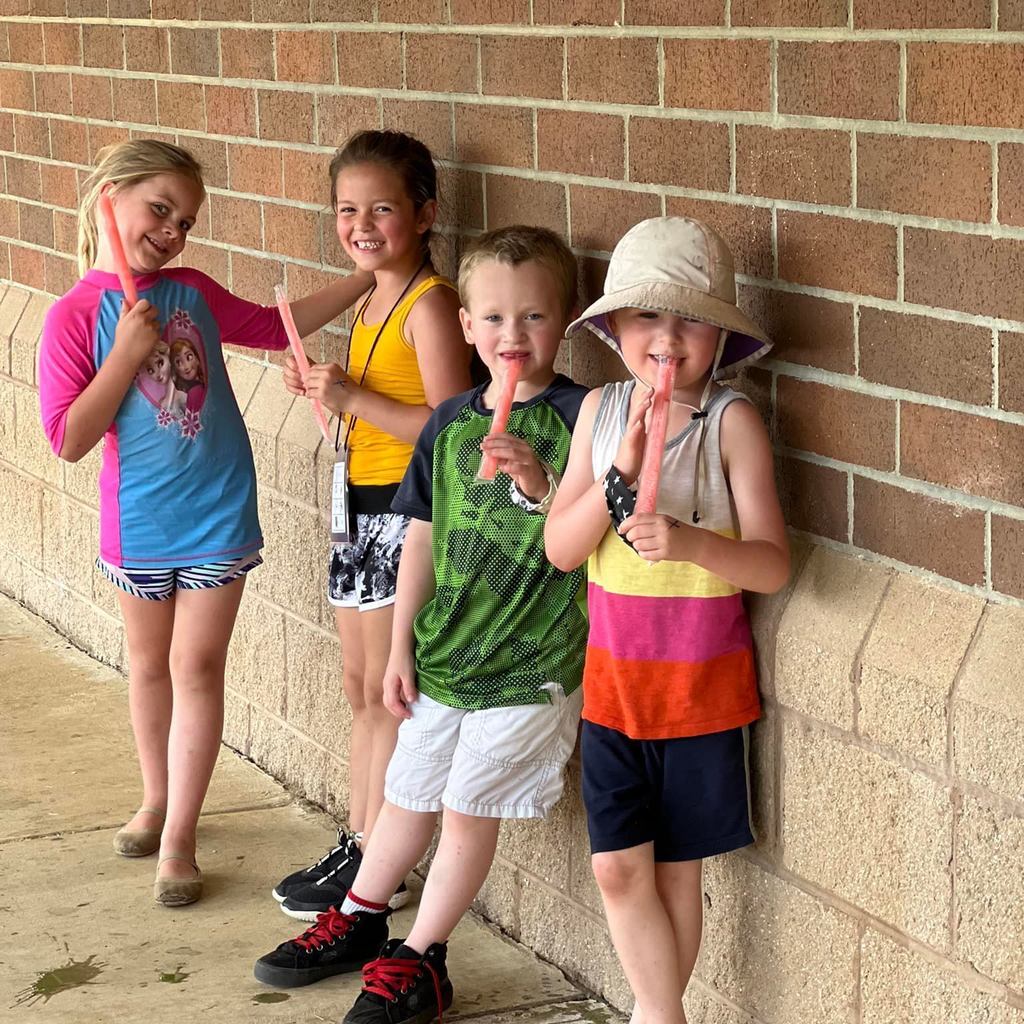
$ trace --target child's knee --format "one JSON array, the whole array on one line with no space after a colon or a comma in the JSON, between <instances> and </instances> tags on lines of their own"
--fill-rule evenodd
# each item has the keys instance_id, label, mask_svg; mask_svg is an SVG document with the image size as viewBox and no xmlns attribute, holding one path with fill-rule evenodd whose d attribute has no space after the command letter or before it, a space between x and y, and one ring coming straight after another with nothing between
<instances>
[{"instance_id":1,"label":"child's knee","mask_svg":"<svg viewBox=\"0 0 1024 1024\"><path fill-rule=\"evenodd\" d=\"M653 872L650 864L618 852L594 854L592 858L592 867L596 882L603 896L611 899L631 895L641 888L651 885Z\"/></svg>"}]
</instances>

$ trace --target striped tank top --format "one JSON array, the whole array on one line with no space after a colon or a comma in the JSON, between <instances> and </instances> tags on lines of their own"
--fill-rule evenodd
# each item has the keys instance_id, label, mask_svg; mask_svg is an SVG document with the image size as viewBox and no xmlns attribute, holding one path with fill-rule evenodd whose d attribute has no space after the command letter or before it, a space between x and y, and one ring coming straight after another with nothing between
<instances>
[{"instance_id":1,"label":"striped tank top","mask_svg":"<svg viewBox=\"0 0 1024 1024\"><path fill-rule=\"evenodd\" d=\"M665 561L650 566L609 527L588 563L588 599L590 626L584 676L584 719L639 739L664 739L708 734L746 725L759 717L760 709L750 628L739 588L694 563ZM739 536L738 521L722 464L720 445L721 418L726 406L745 397L726 386L715 391L708 402L703 454L699 451L700 425L694 420L666 443L657 510L689 524L691 520L697 458L703 458L706 467L701 482L702 527L734 539ZM605 384L595 419L592 450L594 479L602 479L612 463L625 428L634 381Z\"/></svg>"}]
</instances>

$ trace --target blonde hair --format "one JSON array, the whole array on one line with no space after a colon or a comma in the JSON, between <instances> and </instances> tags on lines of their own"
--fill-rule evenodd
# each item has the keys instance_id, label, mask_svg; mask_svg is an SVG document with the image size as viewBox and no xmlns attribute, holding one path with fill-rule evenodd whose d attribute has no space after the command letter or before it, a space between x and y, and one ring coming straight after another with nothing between
<instances>
[{"instance_id":1,"label":"blonde hair","mask_svg":"<svg viewBox=\"0 0 1024 1024\"><path fill-rule=\"evenodd\" d=\"M458 290L463 307L467 306L467 286L475 270L485 262L500 262L514 267L529 261L535 261L551 271L555 278L564 311L567 315L576 307L578 297L577 266L575 257L561 237L550 229L520 225L514 225L493 230L475 239L460 261L458 277Z\"/></svg>"},{"instance_id":2,"label":"blonde hair","mask_svg":"<svg viewBox=\"0 0 1024 1024\"><path fill-rule=\"evenodd\" d=\"M98 244L98 230L95 206L101 191L108 184L112 185L111 194L159 174L168 173L180 174L196 183L205 194L201 165L188 150L163 141L151 139L141 139L121 142L103 148L97 153L98 164L83 185L83 197L78 214L78 232L77 255L80 276L85 274L95 262Z\"/></svg>"}]
</instances>

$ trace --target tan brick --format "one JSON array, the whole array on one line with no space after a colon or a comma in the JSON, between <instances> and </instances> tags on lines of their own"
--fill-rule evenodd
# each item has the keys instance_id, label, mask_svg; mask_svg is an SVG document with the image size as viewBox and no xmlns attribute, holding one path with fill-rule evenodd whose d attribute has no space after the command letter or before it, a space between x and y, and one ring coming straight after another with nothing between
<instances>
[{"instance_id":1,"label":"tan brick","mask_svg":"<svg viewBox=\"0 0 1024 1024\"><path fill-rule=\"evenodd\" d=\"M657 43L656 39L620 37L573 37L568 40L567 58L568 64L568 99L600 102L656 105L658 101L658 68Z\"/></svg>"},{"instance_id":2,"label":"tan brick","mask_svg":"<svg viewBox=\"0 0 1024 1024\"><path fill-rule=\"evenodd\" d=\"M46 158L50 158L49 122L44 118L18 114L14 118L14 127L17 151L22 154Z\"/></svg>"},{"instance_id":3,"label":"tan brick","mask_svg":"<svg viewBox=\"0 0 1024 1024\"><path fill-rule=\"evenodd\" d=\"M504 36L484 36L480 43L480 57L482 90L484 94L520 97L562 99L563 41L554 37ZM570 95L572 95L573 80L570 62Z\"/></svg>"},{"instance_id":4,"label":"tan brick","mask_svg":"<svg viewBox=\"0 0 1024 1024\"><path fill-rule=\"evenodd\" d=\"M243 599L236 621L225 674L225 681L244 698L280 717L284 717L287 705L285 681L281 670L285 662L285 618L283 614L259 599L250 591Z\"/></svg>"},{"instance_id":5,"label":"tan brick","mask_svg":"<svg viewBox=\"0 0 1024 1024\"><path fill-rule=\"evenodd\" d=\"M675 0L625 0L624 25L724 25L724 0L691 0L681 7Z\"/></svg>"},{"instance_id":6,"label":"tan brick","mask_svg":"<svg viewBox=\"0 0 1024 1024\"><path fill-rule=\"evenodd\" d=\"M455 151L458 160L464 163L526 168L533 167L533 125L531 112L526 108L502 107L486 107L464 104L455 104Z\"/></svg>"},{"instance_id":7,"label":"tan brick","mask_svg":"<svg viewBox=\"0 0 1024 1024\"><path fill-rule=\"evenodd\" d=\"M373 32L350 32L338 34L336 39L338 81L341 85L374 88L402 88L401 33Z\"/></svg>"},{"instance_id":8,"label":"tan brick","mask_svg":"<svg viewBox=\"0 0 1024 1024\"><path fill-rule=\"evenodd\" d=\"M540 109L536 112L538 163L540 169L607 178L622 179L624 171L624 151L625 133L624 120L617 116L572 111Z\"/></svg>"},{"instance_id":9,"label":"tan brick","mask_svg":"<svg viewBox=\"0 0 1024 1024\"><path fill-rule=\"evenodd\" d=\"M942 576L972 585L981 585L984 581L984 514L885 484L854 476L854 544L905 563L925 568Z\"/></svg>"},{"instance_id":10,"label":"tan brick","mask_svg":"<svg viewBox=\"0 0 1024 1024\"><path fill-rule=\"evenodd\" d=\"M729 178L729 148L728 127L723 124L637 117L629 120L629 178L635 181L720 191L727 191Z\"/></svg>"},{"instance_id":11,"label":"tan brick","mask_svg":"<svg viewBox=\"0 0 1024 1024\"><path fill-rule=\"evenodd\" d=\"M618 24L621 6L618 0L534 0L533 22L539 25L603 25L608 26Z\"/></svg>"},{"instance_id":12,"label":"tan brick","mask_svg":"<svg viewBox=\"0 0 1024 1024\"><path fill-rule=\"evenodd\" d=\"M896 120L899 112L899 47L895 42L783 42L778 43L778 104L780 113L889 120Z\"/></svg>"},{"instance_id":13,"label":"tan brick","mask_svg":"<svg viewBox=\"0 0 1024 1024\"><path fill-rule=\"evenodd\" d=\"M731 15L733 26L780 26L823 27L845 26L847 22L847 7L844 0L779 0L773 3L765 3L760 0L733 0Z\"/></svg>"},{"instance_id":14,"label":"tan brick","mask_svg":"<svg viewBox=\"0 0 1024 1024\"><path fill-rule=\"evenodd\" d=\"M912 1021L916 1024L944 1024L949 1021L983 1021L987 1024L1023 1024L1024 1013L975 988L950 965L940 965L914 951L898 945L869 928L862 941L860 968L863 1024L889 1024L894 1021Z\"/></svg>"},{"instance_id":15,"label":"tan brick","mask_svg":"<svg viewBox=\"0 0 1024 1024\"><path fill-rule=\"evenodd\" d=\"M453 140L451 106L448 102L426 101L414 101L383 99L382 104L382 122L384 128L402 131L412 135L427 145L435 159L447 160L453 158Z\"/></svg>"},{"instance_id":16,"label":"tan brick","mask_svg":"<svg viewBox=\"0 0 1024 1024\"><path fill-rule=\"evenodd\" d=\"M853 968L857 948L856 925L851 919L741 857L719 857L708 861L705 867L705 934L697 970L698 978L730 1001L749 1009L760 1020L784 1021L788 1024L845 1024L852 999Z\"/></svg>"},{"instance_id":17,"label":"tan brick","mask_svg":"<svg viewBox=\"0 0 1024 1024\"><path fill-rule=\"evenodd\" d=\"M406 88L413 90L465 93L478 93L478 41L475 37L463 34L456 35L438 34L411 34L406 38L405 55Z\"/></svg>"},{"instance_id":18,"label":"tan brick","mask_svg":"<svg viewBox=\"0 0 1024 1024\"><path fill-rule=\"evenodd\" d=\"M938 4L925 0L858 0L853 9L854 29L870 28L893 29L899 28L944 29L969 28L991 28L991 0L951 0Z\"/></svg>"},{"instance_id":19,"label":"tan brick","mask_svg":"<svg viewBox=\"0 0 1024 1024\"><path fill-rule=\"evenodd\" d=\"M625 232L638 221L661 215L661 199L654 194L570 185L571 227L571 245L581 249L610 251Z\"/></svg>"},{"instance_id":20,"label":"tan brick","mask_svg":"<svg viewBox=\"0 0 1024 1024\"><path fill-rule=\"evenodd\" d=\"M530 11L529 0L451 0L451 20L453 24L528 24L530 20Z\"/></svg>"},{"instance_id":21,"label":"tan brick","mask_svg":"<svg viewBox=\"0 0 1024 1024\"><path fill-rule=\"evenodd\" d=\"M78 24L55 22L47 22L42 25L45 64L50 67L59 66L77 66L82 64L81 39L81 30ZM126 39L131 38L130 33L134 30L128 29Z\"/></svg>"},{"instance_id":22,"label":"tan brick","mask_svg":"<svg viewBox=\"0 0 1024 1024\"><path fill-rule=\"evenodd\" d=\"M779 210L778 217L779 276L784 280L842 291L896 298L896 229L890 225L813 214Z\"/></svg>"},{"instance_id":23,"label":"tan brick","mask_svg":"<svg viewBox=\"0 0 1024 1024\"><path fill-rule=\"evenodd\" d=\"M982 142L860 134L857 140L858 206L955 220L988 221L991 210L991 146Z\"/></svg>"},{"instance_id":24,"label":"tan brick","mask_svg":"<svg viewBox=\"0 0 1024 1024\"><path fill-rule=\"evenodd\" d=\"M310 143L314 142L314 96L308 93L279 90L257 90L257 98L260 138L291 142Z\"/></svg>"},{"instance_id":25,"label":"tan brick","mask_svg":"<svg viewBox=\"0 0 1024 1024\"><path fill-rule=\"evenodd\" d=\"M317 450L323 439L309 402L297 400L293 404L277 438L277 488L301 503L317 506L318 456ZM306 340L310 348L314 353L320 350L319 339L315 336Z\"/></svg>"},{"instance_id":26,"label":"tan brick","mask_svg":"<svg viewBox=\"0 0 1024 1024\"><path fill-rule=\"evenodd\" d=\"M124 67L124 38L123 29L116 25L82 24L82 35L83 64L87 67L120 69Z\"/></svg>"},{"instance_id":27,"label":"tan brick","mask_svg":"<svg viewBox=\"0 0 1024 1024\"><path fill-rule=\"evenodd\" d=\"M776 646L775 693L780 703L844 729L852 729L854 721L854 694L853 673L861 647L889 580L889 573L880 567L818 547L814 550L800 576L780 622Z\"/></svg>"},{"instance_id":28,"label":"tan brick","mask_svg":"<svg viewBox=\"0 0 1024 1024\"><path fill-rule=\"evenodd\" d=\"M144 78L132 79L113 78L111 82L112 92L113 116L117 120L148 124L157 122L157 104L156 81Z\"/></svg>"},{"instance_id":29,"label":"tan brick","mask_svg":"<svg viewBox=\"0 0 1024 1024\"><path fill-rule=\"evenodd\" d=\"M841 132L828 132L800 129L774 129L757 126L738 126L736 130L737 190L746 194L834 205L848 205L851 197L851 156L849 135Z\"/></svg>"},{"instance_id":30,"label":"tan brick","mask_svg":"<svg viewBox=\"0 0 1024 1024\"><path fill-rule=\"evenodd\" d=\"M987 329L924 317L862 307L859 326L860 374L866 379L908 390L947 397L970 403L987 405L991 394L992 380L991 362L992 336Z\"/></svg>"},{"instance_id":31,"label":"tan brick","mask_svg":"<svg viewBox=\"0 0 1024 1024\"><path fill-rule=\"evenodd\" d=\"M205 130L205 111L202 84L161 80L157 82L157 99L159 123L165 126L196 130Z\"/></svg>"},{"instance_id":32,"label":"tan brick","mask_svg":"<svg viewBox=\"0 0 1024 1024\"><path fill-rule=\"evenodd\" d=\"M50 72L37 72L35 76L35 104L37 111L68 115L72 113L71 92L71 78L67 73Z\"/></svg>"},{"instance_id":33,"label":"tan brick","mask_svg":"<svg viewBox=\"0 0 1024 1024\"><path fill-rule=\"evenodd\" d=\"M487 200L487 229L492 229L509 224L522 223L525 211L529 211L529 223L550 228L565 237L567 233L567 216L564 186L552 182L534 181L503 175L487 174L485 184Z\"/></svg>"},{"instance_id":34,"label":"tan brick","mask_svg":"<svg viewBox=\"0 0 1024 1024\"><path fill-rule=\"evenodd\" d=\"M98 516L62 494L46 489L43 494L43 548L41 568L45 575L58 580L88 601L91 597L93 568L92 559L84 556L95 548L98 529Z\"/></svg>"},{"instance_id":35,"label":"tan brick","mask_svg":"<svg viewBox=\"0 0 1024 1024\"><path fill-rule=\"evenodd\" d=\"M374 97L360 96L328 95L321 94L316 97L317 113L317 140L319 144L339 148L354 131L380 127L380 118L377 101Z\"/></svg>"},{"instance_id":36,"label":"tan brick","mask_svg":"<svg viewBox=\"0 0 1024 1024\"><path fill-rule=\"evenodd\" d=\"M93 118L101 120L112 120L111 80L107 77L98 75L94 76L72 75L72 110L76 118Z\"/></svg>"},{"instance_id":37,"label":"tan brick","mask_svg":"<svg viewBox=\"0 0 1024 1024\"><path fill-rule=\"evenodd\" d=\"M667 107L736 110L768 110L770 106L771 74L771 44L768 40L746 39L669 39L664 41L664 100ZM723 68L729 68L728 74L721 73Z\"/></svg>"},{"instance_id":38,"label":"tan brick","mask_svg":"<svg viewBox=\"0 0 1024 1024\"><path fill-rule=\"evenodd\" d=\"M229 143L227 147L228 169L228 178L231 189L241 192L280 197L282 189L282 165L281 148Z\"/></svg>"},{"instance_id":39,"label":"tan brick","mask_svg":"<svg viewBox=\"0 0 1024 1024\"><path fill-rule=\"evenodd\" d=\"M341 688L342 657L337 640L290 617L287 622L287 670L288 722L341 758L348 757L348 739L351 728L351 712Z\"/></svg>"},{"instance_id":40,"label":"tan brick","mask_svg":"<svg viewBox=\"0 0 1024 1024\"><path fill-rule=\"evenodd\" d=\"M20 387L15 394L15 448L7 457L10 462L22 471L50 485L56 485L61 477L61 465L53 453L45 436L40 428L38 398L34 391Z\"/></svg>"},{"instance_id":41,"label":"tan brick","mask_svg":"<svg viewBox=\"0 0 1024 1024\"><path fill-rule=\"evenodd\" d=\"M862 735L942 770L946 766L948 722L947 705L957 672L974 635L985 604L981 599L923 583L907 574L897 573L884 599L861 658L861 676L857 694L859 705L858 731Z\"/></svg>"},{"instance_id":42,"label":"tan brick","mask_svg":"<svg viewBox=\"0 0 1024 1024\"><path fill-rule=\"evenodd\" d=\"M786 523L792 528L845 543L848 537L847 474L842 471L793 458L780 457L777 461L777 471L779 495Z\"/></svg>"},{"instance_id":43,"label":"tan brick","mask_svg":"<svg viewBox=\"0 0 1024 1024\"><path fill-rule=\"evenodd\" d=\"M998 217L1001 224L1024 226L1024 144L1003 144L998 147L999 172Z\"/></svg>"},{"instance_id":44,"label":"tan brick","mask_svg":"<svg viewBox=\"0 0 1024 1024\"><path fill-rule=\"evenodd\" d=\"M163 28L153 28L141 26L128 26L124 28L125 38L126 68L130 71L140 71L150 73L166 73L169 69L169 54L167 30Z\"/></svg>"},{"instance_id":45,"label":"tan brick","mask_svg":"<svg viewBox=\"0 0 1024 1024\"><path fill-rule=\"evenodd\" d=\"M256 100L252 89L236 88L214 85L204 86L207 122L207 129L211 134L256 137Z\"/></svg>"},{"instance_id":46,"label":"tan brick","mask_svg":"<svg viewBox=\"0 0 1024 1024\"><path fill-rule=\"evenodd\" d=\"M990 605L986 610L978 636L965 661L954 697L954 763L957 776L1013 800L1024 799L1024 754L1017 739L1024 721L1024 697L1019 684L1018 646L1024 621L1024 610L1012 606Z\"/></svg>"},{"instance_id":47,"label":"tan brick","mask_svg":"<svg viewBox=\"0 0 1024 1024\"><path fill-rule=\"evenodd\" d=\"M991 544L992 585L995 590L1020 598L1024 598L1024 525L1022 521L993 514L991 526L992 537Z\"/></svg>"},{"instance_id":48,"label":"tan brick","mask_svg":"<svg viewBox=\"0 0 1024 1024\"><path fill-rule=\"evenodd\" d=\"M171 27L169 33L171 74L204 77L217 77L220 73L220 67L218 34L216 30L191 27L182 29Z\"/></svg>"},{"instance_id":49,"label":"tan brick","mask_svg":"<svg viewBox=\"0 0 1024 1024\"><path fill-rule=\"evenodd\" d=\"M273 33L266 30L220 29L221 74L226 78L242 78L270 80L274 78L274 44Z\"/></svg>"},{"instance_id":50,"label":"tan brick","mask_svg":"<svg viewBox=\"0 0 1024 1024\"><path fill-rule=\"evenodd\" d=\"M280 31L275 33L276 47L276 78L280 81L289 81L309 83L333 83L335 79L335 60L334 39L331 33L324 31Z\"/></svg>"},{"instance_id":51,"label":"tan brick","mask_svg":"<svg viewBox=\"0 0 1024 1024\"><path fill-rule=\"evenodd\" d=\"M914 43L907 46L907 118L919 122L1017 128L1024 127L1024 78L1019 74L1024 57L1024 46L1004 44L930 43Z\"/></svg>"},{"instance_id":52,"label":"tan brick","mask_svg":"<svg viewBox=\"0 0 1024 1024\"><path fill-rule=\"evenodd\" d=\"M1018 912L1024 896L1024 874L1014 868L1024 857L1024 818L984 806L970 798L966 798L957 825L957 849L956 880L958 904L957 954L982 974L1019 991L1024 987L1024 917Z\"/></svg>"}]
</instances>

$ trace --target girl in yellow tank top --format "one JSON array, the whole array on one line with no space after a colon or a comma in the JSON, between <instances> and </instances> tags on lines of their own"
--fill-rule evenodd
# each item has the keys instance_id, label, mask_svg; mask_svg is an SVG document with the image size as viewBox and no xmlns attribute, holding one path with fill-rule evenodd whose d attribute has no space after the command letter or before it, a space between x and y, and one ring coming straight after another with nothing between
<instances>
[{"instance_id":1,"label":"girl in yellow tank top","mask_svg":"<svg viewBox=\"0 0 1024 1024\"><path fill-rule=\"evenodd\" d=\"M355 133L335 155L330 168L338 240L358 270L372 274L374 283L362 300L352 329L347 367L334 363L314 364L304 382L290 359L285 367L285 384L293 393L317 399L338 418L338 439L348 447L353 543L333 546L327 594L334 605L343 658L343 688L351 707L349 826L353 834L369 834L383 803L384 774L395 743L398 722L382 706L382 684L389 653L398 562L408 520L390 511L390 504L409 462L417 436L437 403L470 388L470 347L465 343L458 317L459 302L453 284L433 269L428 241L437 211L436 173L430 152L422 143L400 132L368 131ZM295 892L311 880L306 872L284 878L275 891L286 913L300 916L341 904L345 894L322 884L313 892ZM347 854L347 838L330 856L342 860ZM392 905L400 905L404 884Z\"/></svg>"}]
</instances>

